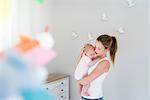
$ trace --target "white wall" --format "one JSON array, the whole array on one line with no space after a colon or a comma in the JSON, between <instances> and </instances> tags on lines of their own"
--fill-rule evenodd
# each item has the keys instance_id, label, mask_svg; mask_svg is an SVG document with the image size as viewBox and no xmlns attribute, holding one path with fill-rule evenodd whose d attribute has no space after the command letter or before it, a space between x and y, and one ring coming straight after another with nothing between
<instances>
[{"instance_id":1,"label":"white wall","mask_svg":"<svg viewBox=\"0 0 150 100\"><path fill-rule=\"evenodd\" d=\"M149 17L148 22L148 35L149 33L148 39L150 37L150 33L149 35L150 31L150 6L148 6L148 19ZM149 40L148 45L149 49L148 50L148 58L149 56L148 60L150 60L150 39L147 40ZM149 92L149 99L150 97L150 85L149 86L148 90L149 88L148 94ZM149 85L150 83L150 78L150 73L149 73L148 77L149 75L148 79L149 77L149 81L148 83ZM149 0L147 4L150 5L150 1ZM149 64L147 65L150 66L150 61L149 63L148 61ZM148 71L150 72L150 68L149 66L149 70Z\"/></svg>"},{"instance_id":2,"label":"white wall","mask_svg":"<svg viewBox=\"0 0 150 100\"><path fill-rule=\"evenodd\" d=\"M77 89L73 75L75 67L74 63L77 56L79 52L81 45L86 42L87 38L87 32L92 32L95 38L103 32L107 32L111 35L115 35L118 39L119 49L117 55L116 65L112 69L110 74L107 78L104 83L104 96L106 100L149 100L150 98L148 95L148 65L148 15L147 17L148 5L147 0L136 0L136 6L132 8L128 8L125 0L54 0L53 20L54 24L54 36L56 43L55 48L58 52L58 56L55 60L48 64L49 72L58 72L65 73L71 75L71 100L79 100L79 96L77 92ZM101 12L105 12L109 15L110 19L108 22L101 21L100 16ZM114 31L120 26L124 26L126 30L126 34L119 34ZM71 35L73 30L80 34L76 40L72 40Z\"/></svg>"},{"instance_id":3,"label":"white wall","mask_svg":"<svg viewBox=\"0 0 150 100\"><path fill-rule=\"evenodd\" d=\"M40 32L44 32L44 30L45 26L47 26L48 24L49 30L52 34L53 32L53 16L54 18L53 13L54 5L53 0L44 0L46 1L42 4L37 4L35 1L37 0L33 0L32 3L32 13L33 17L32 15L33 24L32 22L33 26L33 33L36 34Z\"/></svg>"}]
</instances>

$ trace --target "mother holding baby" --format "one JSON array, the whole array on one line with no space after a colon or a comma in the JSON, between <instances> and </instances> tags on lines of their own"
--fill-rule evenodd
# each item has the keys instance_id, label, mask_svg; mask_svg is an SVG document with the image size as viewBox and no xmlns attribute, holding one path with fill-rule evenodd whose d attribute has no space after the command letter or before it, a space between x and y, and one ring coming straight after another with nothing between
<instances>
[{"instance_id":1,"label":"mother holding baby","mask_svg":"<svg viewBox=\"0 0 150 100\"><path fill-rule=\"evenodd\" d=\"M82 100L104 100L103 94L103 90L102 85L103 87L103 82L105 78L108 74L111 63L110 61L115 62L115 56L117 49L117 41L115 37L114 36L110 36L105 34L101 35L96 39L96 41L95 46L90 45L92 44L87 44L82 48L79 56L77 60L77 67L75 71L75 79L76 79L78 84L80 88L80 92ZM111 60L109 60L109 59L106 55L109 51Z\"/></svg>"}]
</instances>

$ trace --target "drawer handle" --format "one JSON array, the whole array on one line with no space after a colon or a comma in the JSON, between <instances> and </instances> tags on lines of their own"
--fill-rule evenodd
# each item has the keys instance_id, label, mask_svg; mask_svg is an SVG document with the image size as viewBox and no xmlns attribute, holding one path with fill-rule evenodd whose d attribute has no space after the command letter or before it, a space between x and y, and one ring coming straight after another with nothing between
<instances>
[{"instance_id":1,"label":"drawer handle","mask_svg":"<svg viewBox=\"0 0 150 100\"><path fill-rule=\"evenodd\" d=\"M61 91L64 91L62 88Z\"/></svg>"},{"instance_id":2,"label":"drawer handle","mask_svg":"<svg viewBox=\"0 0 150 100\"><path fill-rule=\"evenodd\" d=\"M61 84L64 84L62 81Z\"/></svg>"},{"instance_id":3,"label":"drawer handle","mask_svg":"<svg viewBox=\"0 0 150 100\"><path fill-rule=\"evenodd\" d=\"M63 96L60 97L63 98Z\"/></svg>"}]
</instances>

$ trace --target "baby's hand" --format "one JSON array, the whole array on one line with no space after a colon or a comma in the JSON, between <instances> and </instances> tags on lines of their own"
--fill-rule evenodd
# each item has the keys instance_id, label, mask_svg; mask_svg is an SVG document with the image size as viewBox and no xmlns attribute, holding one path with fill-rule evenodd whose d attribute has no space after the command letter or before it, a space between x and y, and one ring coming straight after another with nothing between
<instances>
[{"instance_id":1,"label":"baby's hand","mask_svg":"<svg viewBox=\"0 0 150 100\"><path fill-rule=\"evenodd\" d=\"M80 51L80 55L83 55L85 48L86 47L82 47Z\"/></svg>"}]
</instances>

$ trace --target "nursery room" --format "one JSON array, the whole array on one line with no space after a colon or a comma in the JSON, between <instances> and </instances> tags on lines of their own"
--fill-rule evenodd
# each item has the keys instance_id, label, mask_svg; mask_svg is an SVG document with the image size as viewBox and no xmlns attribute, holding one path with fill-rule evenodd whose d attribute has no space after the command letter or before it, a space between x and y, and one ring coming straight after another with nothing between
<instances>
[{"instance_id":1,"label":"nursery room","mask_svg":"<svg viewBox=\"0 0 150 100\"><path fill-rule=\"evenodd\" d=\"M0 100L150 100L150 33L150 0L0 0Z\"/></svg>"}]
</instances>

